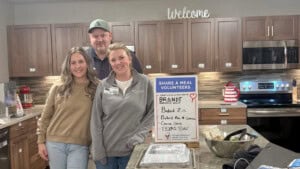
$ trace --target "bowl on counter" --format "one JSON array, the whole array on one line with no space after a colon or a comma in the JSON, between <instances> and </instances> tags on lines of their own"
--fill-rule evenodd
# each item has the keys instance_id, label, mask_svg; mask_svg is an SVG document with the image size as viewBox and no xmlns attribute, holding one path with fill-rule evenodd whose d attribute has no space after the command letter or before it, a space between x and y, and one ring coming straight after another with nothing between
<instances>
[{"instance_id":1,"label":"bowl on counter","mask_svg":"<svg viewBox=\"0 0 300 169\"><path fill-rule=\"evenodd\" d=\"M247 129L240 129L238 130L233 132L229 134L228 134L224 131L217 131L212 132L210 131L209 130L207 134L204 134L205 138L205 141L211 152L212 152L217 156L223 158L233 158L234 153L241 150L247 150L254 142L257 137L257 136L247 133Z\"/></svg>"}]
</instances>

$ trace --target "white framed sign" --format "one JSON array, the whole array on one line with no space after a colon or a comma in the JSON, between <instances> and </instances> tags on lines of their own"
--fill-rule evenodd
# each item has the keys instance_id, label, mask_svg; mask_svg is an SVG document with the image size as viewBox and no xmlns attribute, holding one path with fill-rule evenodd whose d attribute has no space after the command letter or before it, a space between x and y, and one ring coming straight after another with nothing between
<instances>
[{"instance_id":1,"label":"white framed sign","mask_svg":"<svg viewBox=\"0 0 300 169\"><path fill-rule=\"evenodd\" d=\"M154 80L154 94L155 130L155 142L193 142L198 141L199 137L198 128L198 98L197 75L191 75L189 76L172 76L156 77Z\"/></svg>"}]
</instances>

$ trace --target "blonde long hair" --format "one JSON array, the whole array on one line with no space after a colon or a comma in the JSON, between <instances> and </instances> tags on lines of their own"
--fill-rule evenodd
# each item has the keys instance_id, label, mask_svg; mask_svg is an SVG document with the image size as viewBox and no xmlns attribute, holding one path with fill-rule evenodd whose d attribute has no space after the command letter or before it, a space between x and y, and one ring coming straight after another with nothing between
<instances>
[{"instance_id":1,"label":"blonde long hair","mask_svg":"<svg viewBox=\"0 0 300 169\"><path fill-rule=\"evenodd\" d=\"M58 91L60 96L63 96L67 98L67 97L71 95L72 89L71 87L74 82L74 78L71 72L70 67L71 56L75 53L77 53L81 54L84 58L87 64L87 73L86 75L89 82L85 90L91 97L93 100L96 89L99 82L98 78L97 78L95 70L93 68L91 58L86 54L85 50L81 47L72 47L69 51L63 62L62 66L61 73L60 77L62 85L60 86Z\"/></svg>"}]
</instances>

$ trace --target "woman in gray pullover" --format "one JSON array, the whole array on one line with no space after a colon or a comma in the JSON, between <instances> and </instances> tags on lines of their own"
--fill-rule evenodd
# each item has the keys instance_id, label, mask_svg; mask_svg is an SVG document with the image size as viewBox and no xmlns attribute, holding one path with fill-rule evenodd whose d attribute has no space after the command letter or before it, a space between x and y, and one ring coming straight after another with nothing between
<instances>
[{"instance_id":1,"label":"woman in gray pullover","mask_svg":"<svg viewBox=\"0 0 300 169\"><path fill-rule=\"evenodd\" d=\"M101 85L98 85L95 96L92 109L91 126L91 132L92 140L91 153L97 169L125 169L134 146L137 144L143 143L145 138L148 134L153 125L154 118L153 89L151 82L145 75L139 73L131 67L131 62L132 60L129 51L124 44L117 43L109 45L108 58L113 71L111 72L109 76L102 81Z\"/></svg>"}]
</instances>

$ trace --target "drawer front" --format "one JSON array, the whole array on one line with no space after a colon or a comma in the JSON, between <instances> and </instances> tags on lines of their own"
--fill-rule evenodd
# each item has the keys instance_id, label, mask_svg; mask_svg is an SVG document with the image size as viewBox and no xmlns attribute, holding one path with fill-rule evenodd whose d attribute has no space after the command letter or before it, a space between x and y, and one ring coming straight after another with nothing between
<instances>
[{"instance_id":1,"label":"drawer front","mask_svg":"<svg viewBox=\"0 0 300 169\"><path fill-rule=\"evenodd\" d=\"M25 121L20 122L11 126L10 125L9 133L10 131L9 135L10 139L13 138L18 137L16 136L20 136L27 133L30 121L29 123L29 120L25 120Z\"/></svg>"},{"instance_id":2,"label":"drawer front","mask_svg":"<svg viewBox=\"0 0 300 169\"><path fill-rule=\"evenodd\" d=\"M246 108L221 108L221 109L214 108L212 109L200 109L199 114L199 124L246 124Z\"/></svg>"},{"instance_id":3,"label":"drawer front","mask_svg":"<svg viewBox=\"0 0 300 169\"><path fill-rule=\"evenodd\" d=\"M247 123L246 119L221 119L219 120L199 120L199 124L202 125L217 125L224 124L222 125L231 124L245 124Z\"/></svg>"}]
</instances>

